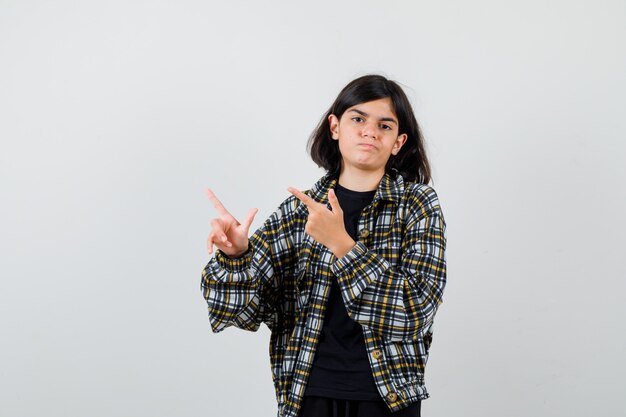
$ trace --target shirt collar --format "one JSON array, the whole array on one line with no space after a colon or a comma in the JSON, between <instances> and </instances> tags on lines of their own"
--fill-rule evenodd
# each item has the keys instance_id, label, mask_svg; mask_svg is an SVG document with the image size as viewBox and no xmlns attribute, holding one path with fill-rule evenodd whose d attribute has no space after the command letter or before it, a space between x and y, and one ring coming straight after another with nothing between
<instances>
[{"instance_id":1,"label":"shirt collar","mask_svg":"<svg viewBox=\"0 0 626 417\"><path fill-rule=\"evenodd\" d=\"M395 171L395 177L388 172L384 174L380 181L373 198L372 204L376 204L380 200L390 201L397 204L404 191L404 180L402 176L399 172ZM315 183L311 189L303 192L310 196L317 202L325 204L330 207L327 196L330 189L334 189L339 179L331 173L327 173ZM305 211L308 211L305 204L301 202L296 209L296 213L300 214Z\"/></svg>"}]
</instances>

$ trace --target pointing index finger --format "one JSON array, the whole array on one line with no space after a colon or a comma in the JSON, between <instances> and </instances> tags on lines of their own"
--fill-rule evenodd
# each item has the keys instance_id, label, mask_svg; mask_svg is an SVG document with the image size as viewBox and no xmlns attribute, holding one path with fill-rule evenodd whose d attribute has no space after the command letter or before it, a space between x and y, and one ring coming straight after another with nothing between
<instances>
[{"instance_id":1,"label":"pointing index finger","mask_svg":"<svg viewBox=\"0 0 626 417\"><path fill-rule=\"evenodd\" d=\"M310 208L312 206L317 203L316 201L307 195L296 189L292 187L288 187L287 190L297 197L300 200Z\"/></svg>"},{"instance_id":2,"label":"pointing index finger","mask_svg":"<svg viewBox=\"0 0 626 417\"><path fill-rule=\"evenodd\" d=\"M212 191L210 188L207 188L207 192L208 198L209 198L220 215L226 214L231 215L228 211L217 197Z\"/></svg>"}]
</instances>

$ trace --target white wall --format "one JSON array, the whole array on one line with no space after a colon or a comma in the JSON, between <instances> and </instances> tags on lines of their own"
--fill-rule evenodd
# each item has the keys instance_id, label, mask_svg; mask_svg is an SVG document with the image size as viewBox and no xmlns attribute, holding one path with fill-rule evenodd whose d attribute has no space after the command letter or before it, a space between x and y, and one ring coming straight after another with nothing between
<instances>
[{"instance_id":1,"label":"white wall","mask_svg":"<svg viewBox=\"0 0 626 417\"><path fill-rule=\"evenodd\" d=\"M0 1L0 330L0 416L275 416L275 402L269 364L267 327L254 334L233 329L212 335L200 286L200 272L208 260L205 242L215 211L203 191L210 186L234 214L243 218L251 207L260 208L252 228L256 228L288 194L286 187L309 188L322 174L304 151L307 137L342 87L353 78L374 71L404 84L427 139L435 180L448 226L448 287L437 320L426 380L431 396L422 406L424 417L624 416L626 409L621 399L626 360L624 247L626 99L626 4L622 1L438 1L215 2L201 1L19 1Z\"/></svg>"}]
</instances>

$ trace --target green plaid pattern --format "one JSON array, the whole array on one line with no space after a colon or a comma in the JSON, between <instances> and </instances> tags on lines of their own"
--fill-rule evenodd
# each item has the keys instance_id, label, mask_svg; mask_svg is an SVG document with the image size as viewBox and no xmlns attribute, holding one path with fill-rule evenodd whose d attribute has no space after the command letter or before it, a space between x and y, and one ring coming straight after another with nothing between
<instances>
[{"instance_id":1,"label":"green plaid pattern","mask_svg":"<svg viewBox=\"0 0 626 417\"><path fill-rule=\"evenodd\" d=\"M289 196L251 236L249 250L240 258L230 259L217 249L202 272L201 289L208 304L208 315L212 330L217 333L231 326L255 332L264 322L271 331L270 360L278 404L278 417L297 417L323 323L326 303L333 278L337 279L349 317L361 324L374 379L379 392L391 411L397 411L416 401L430 397L424 384L424 373L432 337L433 318L442 300L446 279L446 225L436 192L428 185L405 181L397 172L382 177L371 204L363 209L358 226L359 238L354 247L342 258L337 259L331 251L311 238L304 230L309 209L293 195ZM338 179L326 173L310 190L302 191L329 208L328 190L335 187Z\"/></svg>"}]
</instances>

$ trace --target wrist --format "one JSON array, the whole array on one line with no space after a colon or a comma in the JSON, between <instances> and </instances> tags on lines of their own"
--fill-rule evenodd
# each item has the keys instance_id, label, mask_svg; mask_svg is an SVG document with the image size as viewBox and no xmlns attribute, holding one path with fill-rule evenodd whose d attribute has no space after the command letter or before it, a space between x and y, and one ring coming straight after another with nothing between
<instances>
[{"instance_id":1,"label":"wrist","mask_svg":"<svg viewBox=\"0 0 626 417\"><path fill-rule=\"evenodd\" d=\"M356 245L356 241L354 241L347 233L345 238L340 241L335 247L331 249L336 258L341 258L347 254Z\"/></svg>"},{"instance_id":2,"label":"wrist","mask_svg":"<svg viewBox=\"0 0 626 417\"><path fill-rule=\"evenodd\" d=\"M237 253L231 254L225 253L223 250L222 252L227 258L232 259L237 259L243 257L249 251L250 247L249 242L247 246L245 249L245 250L237 252Z\"/></svg>"}]
</instances>

